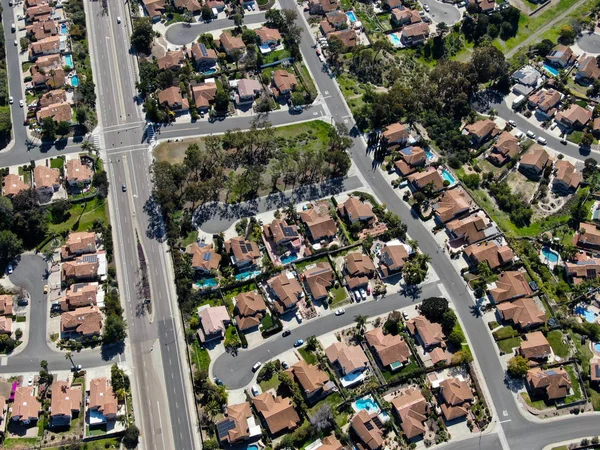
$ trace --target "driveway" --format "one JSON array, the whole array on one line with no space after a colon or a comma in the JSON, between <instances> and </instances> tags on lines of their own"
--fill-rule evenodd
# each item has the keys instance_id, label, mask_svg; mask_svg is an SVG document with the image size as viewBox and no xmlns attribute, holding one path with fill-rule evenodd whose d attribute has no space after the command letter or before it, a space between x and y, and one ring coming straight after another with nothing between
<instances>
[{"instance_id":1,"label":"driveway","mask_svg":"<svg viewBox=\"0 0 600 450\"><path fill-rule=\"evenodd\" d=\"M458 8L453 5L449 4L436 0L423 0L420 2L424 5L428 5L430 9L429 15L431 16L432 20L438 23L444 22L449 26L453 25L461 19L461 12Z\"/></svg>"},{"instance_id":2,"label":"driveway","mask_svg":"<svg viewBox=\"0 0 600 450\"><path fill-rule=\"evenodd\" d=\"M593 33L586 33L577 39L577 44L584 52L592 54L600 54L600 35Z\"/></svg>"}]
</instances>

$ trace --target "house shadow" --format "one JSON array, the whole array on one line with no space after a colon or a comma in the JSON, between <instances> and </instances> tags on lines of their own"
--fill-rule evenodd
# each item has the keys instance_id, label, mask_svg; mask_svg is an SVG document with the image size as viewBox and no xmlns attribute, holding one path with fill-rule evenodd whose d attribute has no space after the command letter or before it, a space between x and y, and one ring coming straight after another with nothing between
<instances>
[{"instance_id":1,"label":"house shadow","mask_svg":"<svg viewBox=\"0 0 600 450\"><path fill-rule=\"evenodd\" d=\"M29 434L31 434L31 430L37 428L37 421L26 424L22 423L21 421L17 421L9 420L7 427L7 429L10 435L21 437L25 437ZM37 430L35 434L37 437Z\"/></svg>"},{"instance_id":2,"label":"house shadow","mask_svg":"<svg viewBox=\"0 0 600 450\"><path fill-rule=\"evenodd\" d=\"M118 355L123 353L125 349L125 342L120 342L115 344L103 345L101 347L101 354L102 360L107 361L111 360Z\"/></svg>"}]
</instances>

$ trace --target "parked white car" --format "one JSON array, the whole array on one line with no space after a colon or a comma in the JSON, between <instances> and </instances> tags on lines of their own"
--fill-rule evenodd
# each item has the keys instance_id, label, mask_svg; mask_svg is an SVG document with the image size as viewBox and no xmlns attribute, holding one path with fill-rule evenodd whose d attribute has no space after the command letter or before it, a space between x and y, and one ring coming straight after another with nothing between
<instances>
[{"instance_id":1,"label":"parked white car","mask_svg":"<svg viewBox=\"0 0 600 450\"><path fill-rule=\"evenodd\" d=\"M541 136L537 138L537 142L542 145L546 145L547 144L547 140Z\"/></svg>"}]
</instances>

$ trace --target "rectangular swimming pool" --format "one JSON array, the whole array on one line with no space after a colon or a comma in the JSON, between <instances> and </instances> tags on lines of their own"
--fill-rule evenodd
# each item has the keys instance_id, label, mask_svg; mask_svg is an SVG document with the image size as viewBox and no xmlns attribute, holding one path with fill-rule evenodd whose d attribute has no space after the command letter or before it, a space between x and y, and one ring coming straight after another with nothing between
<instances>
[{"instance_id":1,"label":"rectangular swimming pool","mask_svg":"<svg viewBox=\"0 0 600 450\"><path fill-rule=\"evenodd\" d=\"M357 21L356 15L355 15L354 11L350 11L346 12L346 14L349 19L351 23L353 23Z\"/></svg>"},{"instance_id":2,"label":"rectangular swimming pool","mask_svg":"<svg viewBox=\"0 0 600 450\"><path fill-rule=\"evenodd\" d=\"M544 64L543 67L547 72L556 77L557 76L559 75L559 71L555 68L554 67L547 64Z\"/></svg>"},{"instance_id":3,"label":"rectangular swimming pool","mask_svg":"<svg viewBox=\"0 0 600 450\"><path fill-rule=\"evenodd\" d=\"M65 54L65 59L66 65L70 67L70 68L74 68L73 62L73 58L71 54L67 54L66 56Z\"/></svg>"},{"instance_id":4,"label":"rectangular swimming pool","mask_svg":"<svg viewBox=\"0 0 600 450\"><path fill-rule=\"evenodd\" d=\"M445 169L443 169L442 172L442 178L445 180L449 181L451 185L455 183L455 180L453 176L450 172Z\"/></svg>"}]
</instances>

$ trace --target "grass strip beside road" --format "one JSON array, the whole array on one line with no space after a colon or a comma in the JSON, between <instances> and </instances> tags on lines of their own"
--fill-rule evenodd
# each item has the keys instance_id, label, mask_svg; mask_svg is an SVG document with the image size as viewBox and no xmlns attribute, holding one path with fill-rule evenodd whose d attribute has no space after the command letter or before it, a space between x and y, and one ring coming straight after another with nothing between
<instances>
[{"instance_id":1,"label":"grass strip beside road","mask_svg":"<svg viewBox=\"0 0 600 450\"><path fill-rule=\"evenodd\" d=\"M318 361L316 356L314 353L303 347L298 349L298 352L308 364L316 365Z\"/></svg>"}]
</instances>

